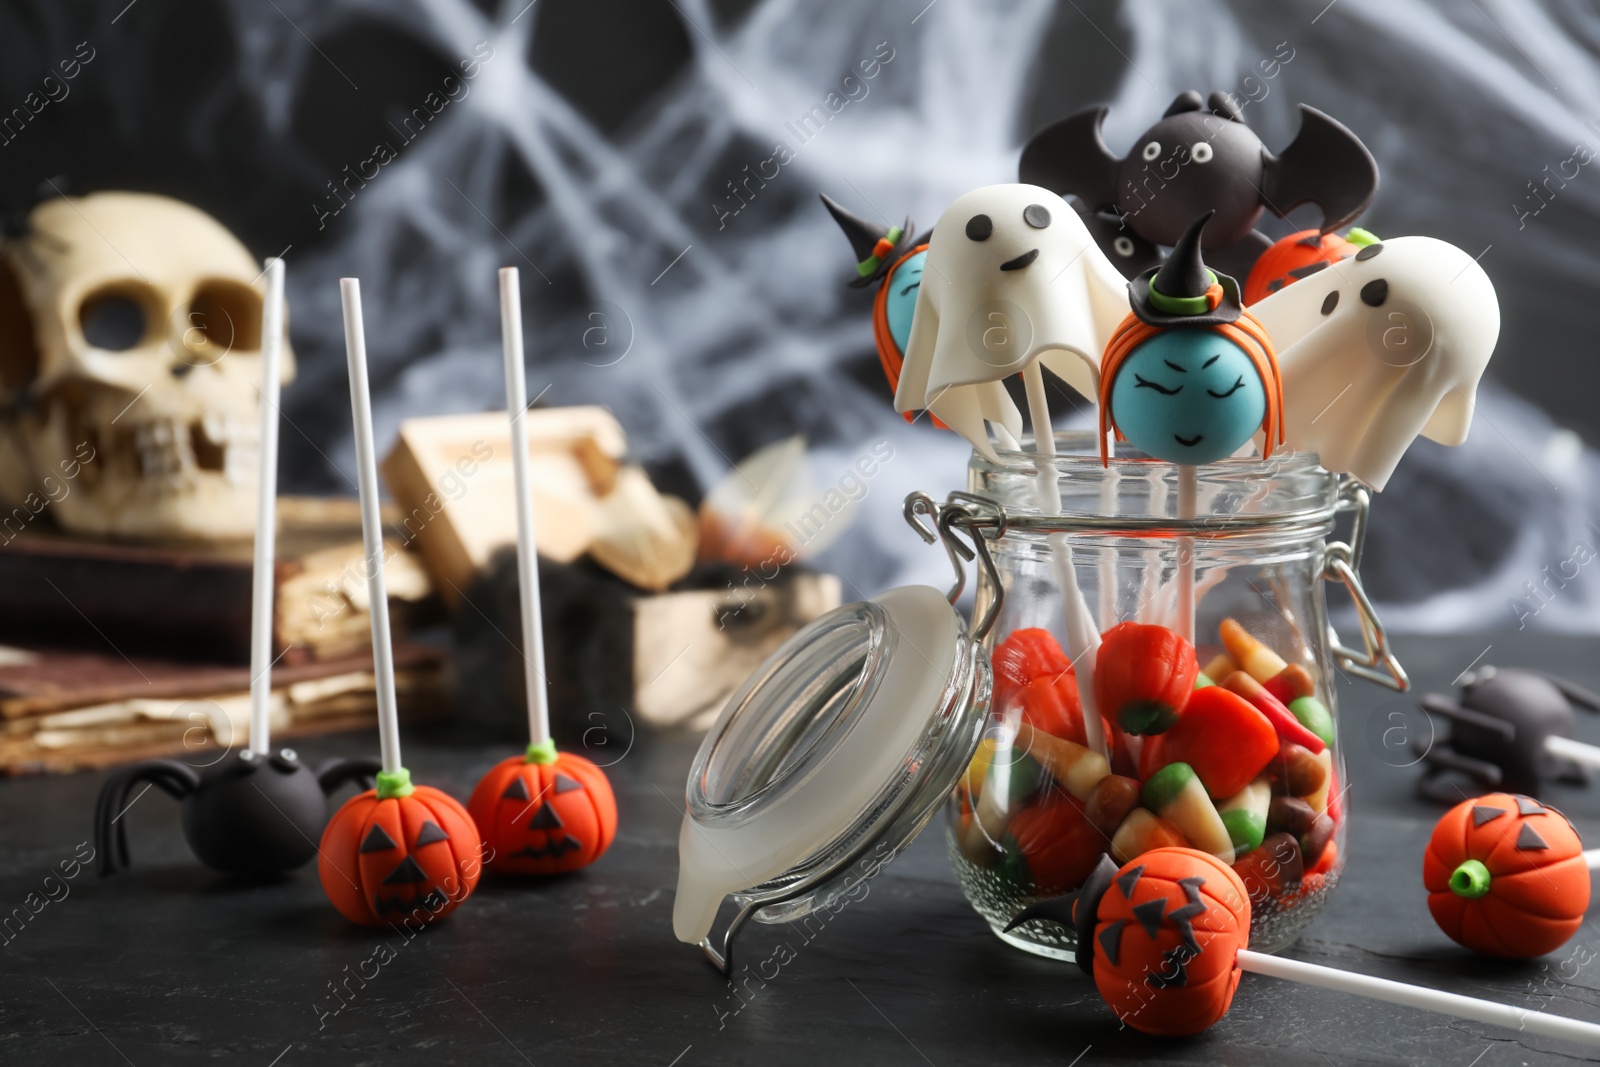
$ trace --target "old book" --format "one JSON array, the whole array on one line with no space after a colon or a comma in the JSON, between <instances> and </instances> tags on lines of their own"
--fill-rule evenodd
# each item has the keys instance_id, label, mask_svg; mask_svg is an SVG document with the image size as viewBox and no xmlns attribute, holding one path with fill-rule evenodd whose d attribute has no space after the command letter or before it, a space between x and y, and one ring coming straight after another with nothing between
<instances>
[{"instance_id":1,"label":"old book","mask_svg":"<svg viewBox=\"0 0 1600 1067\"><path fill-rule=\"evenodd\" d=\"M169 755L203 766L225 749L249 743L249 669L230 666L186 664L85 653L4 648L0 664L0 773L57 772ZM274 671L271 717L274 742L332 730L376 728L375 686L369 654ZM396 647L396 687L403 718L410 721L444 711L442 655L436 648L403 642Z\"/></svg>"},{"instance_id":2,"label":"old book","mask_svg":"<svg viewBox=\"0 0 1600 1067\"><path fill-rule=\"evenodd\" d=\"M118 648L130 655L155 654L162 658L236 664L249 662L251 542L132 544L75 538L55 531L30 529L0 547L0 640L95 650ZM358 504L353 499L284 497L279 500L274 638L280 664L342 657L358 652L370 638ZM426 609L432 585L400 530L397 514L390 510L386 577L397 631Z\"/></svg>"}]
</instances>

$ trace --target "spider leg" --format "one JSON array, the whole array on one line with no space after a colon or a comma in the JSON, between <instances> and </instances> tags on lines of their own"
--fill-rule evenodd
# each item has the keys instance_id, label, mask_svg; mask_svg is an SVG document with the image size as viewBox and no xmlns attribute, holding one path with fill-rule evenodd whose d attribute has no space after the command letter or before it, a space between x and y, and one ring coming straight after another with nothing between
<instances>
[{"instance_id":1,"label":"spider leg","mask_svg":"<svg viewBox=\"0 0 1600 1067\"><path fill-rule=\"evenodd\" d=\"M1467 708L1446 697L1435 694L1426 694L1419 699L1422 706L1429 714L1436 714L1453 721L1463 722L1481 729L1499 734L1508 742L1515 738L1515 728L1511 723Z\"/></svg>"},{"instance_id":2,"label":"spider leg","mask_svg":"<svg viewBox=\"0 0 1600 1067\"><path fill-rule=\"evenodd\" d=\"M1588 711L1600 713L1600 696L1590 691L1558 677L1544 672L1537 672L1558 689L1569 702Z\"/></svg>"},{"instance_id":3,"label":"spider leg","mask_svg":"<svg viewBox=\"0 0 1600 1067\"><path fill-rule=\"evenodd\" d=\"M1501 783L1503 775L1501 769L1494 764L1464 756L1447 748L1435 748L1424 754L1422 758L1428 769L1418 783L1418 792L1425 798L1440 802L1455 803L1462 799L1459 790L1448 788L1445 779L1448 771L1458 771L1472 778L1485 788L1493 789Z\"/></svg>"},{"instance_id":4,"label":"spider leg","mask_svg":"<svg viewBox=\"0 0 1600 1067\"><path fill-rule=\"evenodd\" d=\"M106 876L130 866L126 836L126 824L120 821L131 805L128 796L134 785L146 781L181 801L193 794L200 784L200 777L193 768L174 760L158 759L140 763L108 779L98 796L95 820L95 841L101 857L100 874Z\"/></svg>"},{"instance_id":5,"label":"spider leg","mask_svg":"<svg viewBox=\"0 0 1600 1067\"><path fill-rule=\"evenodd\" d=\"M364 789L373 789L376 775L382 768L381 760L371 757L359 757L350 759L334 758L324 762L316 772L318 783L324 795L331 795L347 782L356 782Z\"/></svg>"}]
</instances>

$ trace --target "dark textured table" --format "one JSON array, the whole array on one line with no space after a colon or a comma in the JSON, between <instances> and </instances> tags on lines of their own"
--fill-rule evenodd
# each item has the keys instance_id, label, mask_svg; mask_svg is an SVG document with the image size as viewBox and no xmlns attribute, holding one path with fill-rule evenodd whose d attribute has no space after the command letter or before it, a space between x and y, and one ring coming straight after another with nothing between
<instances>
[{"instance_id":1,"label":"dark textured table","mask_svg":"<svg viewBox=\"0 0 1600 1067\"><path fill-rule=\"evenodd\" d=\"M99 775L0 781L0 912L32 915L5 927L0 955L0 1061L9 1064L430 1064L938 1064L1091 1064L1110 1060L1213 1064L1399 1063L1484 1067L1585 1058L1581 1048L1246 975L1228 1019L1198 1039L1162 1042L1123 1029L1073 967L1024 955L996 940L963 899L946 860L942 831L929 832L808 940L797 928L754 926L742 944L744 961L774 960L733 987L670 932L680 808L692 739L641 742L612 769L622 829L610 852L585 873L533 885L488 879L459 912L416 937L352 928L327 905L312 868L270 885L236 885L197 866L182 841L174 802L153 791L128 814L134 870L107 880L86 869L64 884L44 879L86 849ZM1475 958L1442 937L1428 917L1420 884L1420 853L1439 810L1412 798L1417 768L1399 768L1388 712L1411 702L1362 682L1346 682L1341 693L1344 744L1352 782L1348 872L1328 907L1290 954L1299 958L1600 1021L1600 927L1586 926L1570 945L1542 960L1510 965ZM1402 639L1397 644L1419 690L1445 687L1473 660L1547 668L1600 689L1600 661L1593 639L1518 636ZM464 797L480 773L507 751L421 734L408 738L407 761L417 778ZM1600 787L1550 793L1582 829L1600 841ZM299 746L310 760L377 747L360 735L317 739ZM1581 736L1600 743L1600 721L1584 716Z\"/></svg>"}]
</instances>

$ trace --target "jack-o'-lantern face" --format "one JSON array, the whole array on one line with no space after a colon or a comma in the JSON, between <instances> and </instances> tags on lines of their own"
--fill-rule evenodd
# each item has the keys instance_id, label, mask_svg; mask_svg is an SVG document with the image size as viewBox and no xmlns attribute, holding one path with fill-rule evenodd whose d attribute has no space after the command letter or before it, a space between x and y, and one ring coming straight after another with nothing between
<instances>
[{"instance_id":1,"label":"jack-o'-lantern face","mask_svg":"<svg viewBox=\"0 0 1600 1067\"><path fill-rule=\"evenodd\" d=\"M1242 882L1228 866L1210 856L1188 848L1162 848L1149 851L1120 869L1099 899L1093 936L1094 974L1099 992L1125 1024L1157 1036L1183 1036L1200 1032L1221 1019L1229 1007L1240 976L1236 952L1247 944L1251 907Z\"/></svg>"},{"instance_id":2,"label":"jack-o'-lantern face","mask_svg":"<svg viewBox=\"0 0 1600 1067\"><path fill-rule=\"evenodd\" d=\"M562 752L547 764L516 756L500 762L487 773L475 789L469 802L470 812L491 851L489 864L493 869L516 874L555 874L583 868L600 856L614 839L617 818L614 796L604 773L587 758Z\"/></svg>"},{"instance_id":3,"label":"jack-o'-lantern face","mask_svg":"<svg viewBox=\"0 0 1600 1067\"><path fill-rule=\"evenodd\" d=\"M481 840L471 819L458 802L436 789L419 785L408 796L380 799L372 790L349 800L335 815L324 834L318 870L331 901L348 919L365 925L425 923L449 913L474 889L480 873Z\"/></svg>"},{"instance_id":4,"label":"jack-o'-lantern face","mask_svg":"<svg viewBox=\"0 0 1600 1067\"><path fill-rule=\"evenodd\" d=\"M1358 253L1362 247L1334 233L1324 234L1317 230L1304 230L1289 235L1279 240L1261 254L1246 280L1242 296L1246 305L1251 305L1285 287Z\"/></svg>"}]
</instances>

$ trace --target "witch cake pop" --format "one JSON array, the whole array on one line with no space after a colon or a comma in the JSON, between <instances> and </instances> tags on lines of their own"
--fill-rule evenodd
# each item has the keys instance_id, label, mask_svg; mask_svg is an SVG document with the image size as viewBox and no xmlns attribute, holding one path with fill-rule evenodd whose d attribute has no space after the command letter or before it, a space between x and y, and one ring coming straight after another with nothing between
<instances>
[{"instance_id":1,"label":"witch cake pop","mask_svg":"<svg viewBox=\"0 0 1600 1067\"><path fill-rule=\"evenodd\" d=\"M348 781L369 782L379 765L372 759L330 760L313 774L290 748L270 751L271 656L280 370L284 331L284 264L280 258L267 260L263 323L260 447L252 596L251 725L248 749L230 750L201 769L174 759L147 760L108 779L98 797L94 828L103 876L130 866L125 815L137 797L129 794L141 782L152 784L182 802L181 815L185 837L196 857L209 868L228 873L261 876L285 872L308 863L328 817L327 797Z\"/></svg>"},{"instance_id":2,"label":"witch cake pop","mask_svg":"<svg viewBox=\"0 0 1600 1067\"><path fill-rule=\"evenodd\" d=\"M496 871L524 875L548 875L576 870L593 862L609 847L616 833L617 813L613 791L602 769L577 753L558 752L550 733L535 529L525 413L527 407L518 270L510 267L499 271L503 351L517 512L517 552L530 740L526 753L500 761L483 776L469 798L469 811L489 848L489 866Z\"/></svg>"},{"instance_id":3,"label":"witch cake pop","mask_svg":"<svg viewBox=\"0 0 1600 1067\"><path fill-rule=\"evenodd\" d=\"M1236 281L1207 269L1200 254L1201 236L1213 214L1209 212L1192 221L1163 264L1129 283L1131 312L1118 328L1101 357L1100 416L1102 439L1108 426L1122 439L1153 457L1189 467L1227 458L1247 443L1259 429L1264 432L1263 457L1270 456L1274 445L1282 441L1282 389L1272 340L1257 319L1242 306Z\"/></svg>"}]
</instances>

